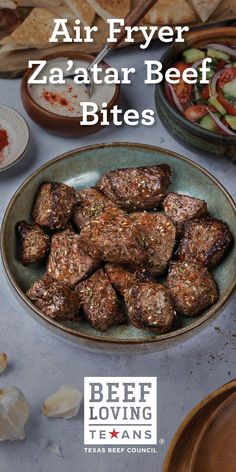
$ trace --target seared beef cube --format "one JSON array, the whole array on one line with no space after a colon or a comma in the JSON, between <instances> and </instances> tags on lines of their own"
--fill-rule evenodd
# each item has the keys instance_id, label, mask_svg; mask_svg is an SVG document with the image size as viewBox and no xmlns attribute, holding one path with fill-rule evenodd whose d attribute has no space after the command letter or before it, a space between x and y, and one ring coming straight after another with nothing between
<instances>
[{"instance_id":1,"label":"seared beef cube","mask_svg":"<svg viewBox=\"0 0 236 472\"><path fill-rule=\"evenodd\" d=\"M82 190L78 192L78 205L75 210L73 218L76 225L80 230L89 223L91 222L91 220L99 216L102 212L108 208L115 207L115 204L108 199L94 188L88 188Z\"/></svg>"},{"instance_id":2,"label":"seared beef cube","mask_svg":"<svg viewBox=\"0 0 236 472\"><path fill-rule=\"evenodd\" d=\"M178 313L191 317L193 317L199 314L205 309L214 304L218 298L218 292L216 284L212 276L207 269L200 264L199 263L186 261L187 262L175 262L171 263L168 276L167 283L170 290L172 300Z\"/></svg>"},{"instance_id":3,"label":"seared beef cube","mask_svg":"<svg viewBox=\"0 0 236 472\"><path fill-rule=\"evenodd\" d=\"M92 258L82 250L79 236L70 229L68 229L52 236L51 247L50 253L47 266L47 274L59 282L69 287L73 287L78 283L87 277L97 269L100 262Z\"/></svg>"},{"instance_id":4,"label":"seared beef cube","mask_svg":"<svg viewBox=\"0 0 236 472\"><path fill-rule=\"evenodd\" d=\"M194 219L198 219L207 215L208 211L207 207L207 203L203 200L185 195L179 194L173 192L168 194L163 203L163 207L166 215L170 217L173 222L175 223L179 234L181 234L184 228L184 223L190 220Z\"/></svg>"},{"instance_id":5,"label":"seared beef cube","mask_svg":"<svg viewBox=\"0 0 236 472\"><path fill-rule=\"evenodd\" d=\"M100 331L104 331L111 327L125 322L125 315L110 281L102 269L100 269L95 274L85 281L80 283L76 288L75 291L82 304L84 316L91 325L96 329Z\"/></svg>"},{"instance_id":6,"label":"seared beef cube","mask_svg":"<svg viewBox=\"0 0 236 472\"><path fill-rule=\"evenodd\" d=\"M141 267L136 269L132 269L125 266L120 266L108 263L105 267L106 274L107 274L112 284L119 293L123 294L125 290L133 285L137 285L138 283L145 282L154 282L154 280L149 272L145 268Z\"/></svg>"},{"instance_id":7,"label":"seared beef cube","mask_svg":"<svg viewBox=\"0 0 236 472\"><path fill-rule=\"evenodd\" d=\"M74 188L68 186L62 183L43 183L41 186L37 195L32 214L34 221L41 226L45 226L51 229L57 229L64 228L67 224L71 216L72 210L77 200Z\"/></svg>"},{"instance_id":8,"label":"seared beef cube","mask_svg":"<svg viewBox=\"0 0 236 472\"><path fill-rule=\"evenodd\" d=\"M104 211L100 216L93 220L84 228L80 234L80 238L83 249L96 259L119 264L129 264L133 266L142 264L146 257L146 252L142 244L140 233L132 219L121 211L115 208Z\"/></svg>"},{"instance_id":9,"label":"seared beef cube","mask_svg":"<svg viewBox=\"0 0 236 472\"><path fill-rule=\"evenodd\" d=\"M173 307L169 291L167 288L160 284L141 283L124 291L124 296L128 311L129 319L134 326L140 329L146 329L160 334L168 332L171 330L175 317L175 311Z\"/></svg>"},{"instance_id":10,"label":"seared beef cube","mask_svg":"<svg viewBox=\"0 0 236 472\"><path fill-rule=\"evenodd\" d=\"M198 220L192 220L186 223L185 226L184 235L178 250L178 259L181 261L190 260L194 260L208 267L212 267L218 264L218 263L229 247L233 239L227 224L221 220L209 217Z\"/></svg>"},{"instance_id":11,"label":"seared beef cube","mask_svg":"<svg viewBox=\"0 0 236 472\"><path fill-rule=\"evenodd\" d=\"M106 195L106 196L120 207L128 211L155 209L163 200L170 182L171 171L169 166L165 164L160 165L148 166L144 167L117 169L106 174L98 181L96 188Z\"/></svg>"},{"instance_id":12,"label":"seared beef cube","mask_svg":"<svg viewBox=\"0 0 236 472\"><path fill-rule=\"evenodd\" d=\"M132 215L132 219L136 222L143 240L143 242L147 252L147 258L145 265L153 276L157 276L162 274L167 270L168 264L172 256L176 238L176 228L170 218L161 213L147 213L136 213Z\"/></svg>"},{"instance_id":13,"label":"seared beef cube","mask_svg":"<svg viewBox=\"0 0 236 472\"><path fill-rule=\"evenodd\" d=\"M58 283L58 282L47 276L44 276L43 278L35 282L30 288L27 293L28 298L32 301L34 305L46 315L51 318L57 321L74 320L75 317L79 310L80 304L77 297L73 292L63 285Z\"/></svg>"},{"instance_id":14,"label":"seared beef cube","mask_svg":"<svg viewBox=\"0 0 236 472\"><path fill-rule=\"evenodd\" d=\"M21 247L21 259L23 264L26 265L39 262L45 257L49 249L50 241L50 237L36 224L29 224L24 221L22 221L17 224L17 230L20 237Z\"/></svg>"}]
</instances>

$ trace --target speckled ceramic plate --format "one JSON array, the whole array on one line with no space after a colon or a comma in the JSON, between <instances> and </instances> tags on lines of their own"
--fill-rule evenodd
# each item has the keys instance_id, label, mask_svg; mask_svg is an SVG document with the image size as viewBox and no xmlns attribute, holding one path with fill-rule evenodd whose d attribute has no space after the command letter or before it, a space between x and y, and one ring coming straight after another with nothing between
<instances>
[{"instance_id":1,"label":"speckled ceramic plate","mask_svg":"<svg viewBox=\"0 0 236 472\"><path fill-rule=\"evenodd\" d=\"M205 170L188 159L166 150L145 145L129 143L116 143L112 144L96 145L70 152L51 161L37 170L22 184L13 197L5 213L2 229L2 254L4 266L11 284L26 308L34 317L56 333L61 335L70 340L87 347L104 350L120 352L142 352L170 347L199 332L212 318L218 314L234 290L236 283L236 250L235 246L221 264L213 271L220 290L219 302L196 318L179 317L174 330L170 333L162 335L157 335L140 330L128 325L124 325L111 329L104 333L100 333L89 326L86 322L78 323L69 322L62 324L56 322L43 315L27 298L24 293L34 281L42 275L43 268L33 266L25 267L20 263L15 230L16 223L20 220L29 220L34 199L40 184L45 181L61 181L78 189L94 185L103 173L116 168L166 163L170 165L172 170L172 181L171 190L202 198L207 201L210 212L216 217L224 219L229 225L236 239L236 207L233 201L224 188Z\"/></svg>"},{"instance_id":2,"label":"speckled ceramic plate","mask_svg":"<svg viewBox=\"0 0 236 472\"><path fill-rule=\"evenodd\" d=\"M22 158L27 148L29 143L30 135L29 129L27 124L23 117L17 112L13 109L5 105L0 105L0 129L4 129L7 133L8 139L8 145L4 148L0 154L0 172L4 171L12 166Z\"/></svg>"}]
</instances>

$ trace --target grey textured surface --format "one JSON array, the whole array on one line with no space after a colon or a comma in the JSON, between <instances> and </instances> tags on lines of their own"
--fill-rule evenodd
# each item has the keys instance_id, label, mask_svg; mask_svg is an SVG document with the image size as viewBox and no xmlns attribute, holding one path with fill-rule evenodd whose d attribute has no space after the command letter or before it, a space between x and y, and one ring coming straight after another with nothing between
<instances>
[{"instance_id":1,"label":"grey textured surface","mask_svg":"<svg viewBox=\"0 0 236 472\"><path fill-rule=\"evenodd\" d=\"M9 368L0 380L0 386L15 385L22 389L30 402L32 413L26 429L27 439L22 443L0 443L1 472L40 472L44 471L51 472L88 472L110 470L117 472L123 469L129 472L140 471L144 468L150 472L161 471L161 466L169 441L182 419L191 408L207 394L224 383L235 377L236 339L236 301L234 297L215 322L210 325L199 335L179 346L160 353L145 355L125 356L94 354L75 347L55 337L34 321L18 303L7 282L1 265L0 300L1 323L0 328L0 351L6 351L10 359ZM105 455L85 454L83 450L83 413L71 421L47 419L40 414L40 406L45 398L63 384L73 384L82 390L84 376L158 376L158 439L165 438L166 444L157 446L158 454L134 455ZM213 156L204 156L187 150L172 139L157 120L155 127L111 127L94 136L79 140L65 140L51 136L38 128L27 118L31 131L32 140L28 153L19 164L0 176L0 206L1 218L12 195L23 180L35 169L48 160L62 153L80 146L99 142L126 141L142 142L168 148L186 156L202 165L218 178L235 199L236 195L236 167L226 159L217 159ZM143 52L136 48L116 53L109 62L117 67L136 66L137 70L134 80L133 86L122 86L122 95L125 106L141 109L154 107L154 86L143 86L144 72L143 59L159 59L162 50L156 42L152 46L148 51ZM0 101L15 108L25 116L19 93L20 81L0 80ZM63 458L58 457L48 450L39 447L42 436L61 446Z\"/></svg>"}]
</instances>

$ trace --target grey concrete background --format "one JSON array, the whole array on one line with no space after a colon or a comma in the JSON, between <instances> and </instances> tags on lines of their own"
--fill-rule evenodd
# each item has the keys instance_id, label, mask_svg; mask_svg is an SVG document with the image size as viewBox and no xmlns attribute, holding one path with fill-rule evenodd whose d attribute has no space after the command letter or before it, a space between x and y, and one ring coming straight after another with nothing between
<instances>
[{"instance_id":1,"label":"grey concrete background","mask_svg":"<svg viewBox=\"0 0 236 472\"><path fill-rule=\"evenodd\" d=\"M20 305L10 290L1 265L0 292L0 351L6 351L10 359L9 369L0 379L0 386L16 385L24 391L30 402L32 413L26 429L27 439L22 443L0 443L0 472L92 472L117 471L124 470L130 472L146 470L159 472L169 442L177 427L188 411L207 394L235 376L236 339L235 335L236 303L235 297L217 319L197 336L181 345L164 352L146 355L108 355L90 353L67 343L55 337L30 317ZM63 384L72 384L82 389L84 376L158 376L158 439L164 438L166 443L157 447L158 453L147 455L86 455L83 450L83 419L82 414L72 421L47 419L40 414L40 407L44 399ZM187 150L171 138L158 120L154 127L111 127L94 136L79 140L66 140L51 136L32 123L25 113L20 100L20 80L0 80L0 102L13 107L23 114L26 118L31 130L31 144L28 153L17 166L0 175L0 209L1 219L12 195L25 178L41 165L57 155L80 146L101 142L124 141L142 142L168 148L184 155L203 166L219 179L235 199L236 193L235 177L236 173L235 166L226 159L218 159L214 156L205 156ZM137 47L115 53L108 61L116 67L133 66L138 69L132 86L122 86L122 99L127 107L141 109L154 107L154 86L143 86L144 70L142 64L144 59L160 59L163 49L155 41L150 49L144 53ZM40 447L40 437L46 437L49 441L60 445L63 458L58 457L51 452Z\"/></svg>"}]
</instances>

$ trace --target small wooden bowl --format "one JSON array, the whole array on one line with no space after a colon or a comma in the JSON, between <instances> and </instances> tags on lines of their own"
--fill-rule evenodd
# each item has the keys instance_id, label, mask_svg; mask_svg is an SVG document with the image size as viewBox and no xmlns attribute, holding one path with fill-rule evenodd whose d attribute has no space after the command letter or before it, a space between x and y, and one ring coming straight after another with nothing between
<instances>
[{"instance_id":1,"label":"small wooden bowl","mask_svg":"<svg viewBox=\"0 0 236 472\"><path fill-rule=\"evenodd\" d=\"M28 87L28 80L34 69L28 69L24 74L21 85L21 96L23 104L30 118L37 124L51 133L60 136L70 138L83 137L97 132L106 126L101 125L102 118L99 112L99 120L97 124L93 125L81 125L82 117L71 117L59 115L51 112L42 107L35 102L31 96ZM74 52L67 52L66 55L69 59L76 60L81 60L91 63L94 57L90 55ZM118 103L120 94L120 87L117 83L114 95L112 99L108 104L108 119L111 117L110 110ZM63 56L58 52L49 55L42 59L49 61ZM106 63L102 61L102 65L107 68L110 66Z\"/></svg>"},{"instance_id":2,"label":"small wooden bowl","mask_svg":"<svg viewBox=\"0 0 236 472\"><path fill-rule=\"evenodd\" d=\"M200 472L204 470L204 472L220 472L223 470L227 470L227 472L235 472L236 456L236 392L234 392L219 405L210 417L205 427L200 434L193 452L190 465L190 471L195 472Z\"/></svg>"},{"instance_id":3,"label":"small wooden bowl","mask_svg":"<svg viewBox=\"0 0 236 472\"><path fill-rule=\"evenodd\" d=\"M209 153L218 156L227 156L233 160L236 160L236 136L225 136L211 132L189 121L169 103L164 87L164 82L157 84L155 94L156 108L161 120L169 132L176 139L183 143L187 146L196 150ZM196 31L186 34L184 43L175 43L169 47L161 59L164 71L173 66L174 63L178 61L181 54L185 49L195 47L200 48L210 43L221 43L230 46L236 46L236 27L222 27L218 28L209 28L202 30Z\"/></svg>"},{"instance_id":4,"label":"small wooden bowl","mask_svg":"<svg viewBox=\"0 0 236 472\"><path fill-rule=\"evenodd\" d=\"M234 380L224 385L209 395L194 407L181 424L175 434L171 442L163 465L162 472L193 472L191 466L193 459L194 448L203 429L205 430L211 419L213 414L220 406L227 399L236 392L236 380ZM227 463L225 469L227 472Z\"/></svg>"}]
</instances>

